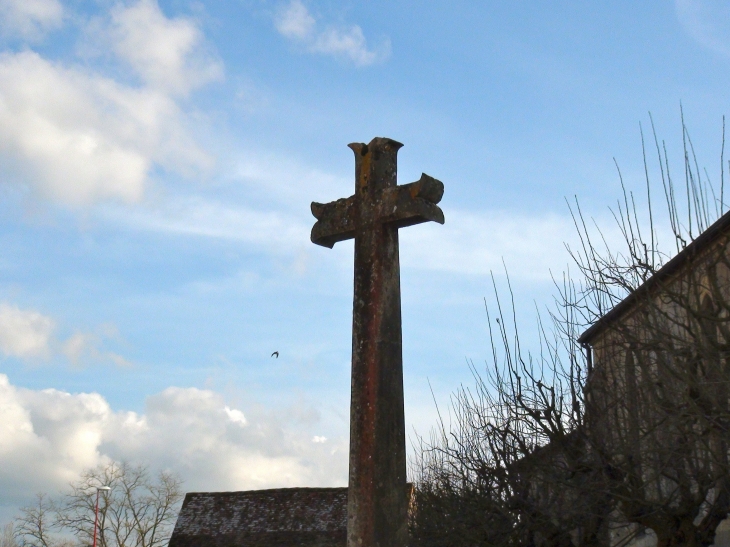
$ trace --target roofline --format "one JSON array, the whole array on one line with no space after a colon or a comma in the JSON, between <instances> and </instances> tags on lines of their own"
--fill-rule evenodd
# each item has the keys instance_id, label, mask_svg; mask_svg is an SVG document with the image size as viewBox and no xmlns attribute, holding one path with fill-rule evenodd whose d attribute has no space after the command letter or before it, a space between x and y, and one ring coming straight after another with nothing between
<instances>
[{"instance_id":1,"label":"roofline","mask_svg":"<svg viewBox=\"0 0 730 547\"><path fill-rule=\"evenodd\" d=\"M690 259L698 255L702 249L721 235L730 225L730 212L729 210L661 268L656 273L600 318L578 338L578 343L584 345L589 344L594 337L600 333L631 307L639 298L649 291L656 285L673 274Z\"/></svg>"},{"instance_id":2,"label":"roofline","mask_svg":"<svg viewBox=\"0 0 730 547\"><path fill-rule=\"evenodd\" d=\"M296 491L313 492L323 492L347 490L347 486L343 487L289 487L269 489L254 490L234 491L197 492L187 492L185 496L194 496L203 495L207 496L218 495L223 496L237 494L268 494L278 492Z\"/></svg>"}]
</instances>

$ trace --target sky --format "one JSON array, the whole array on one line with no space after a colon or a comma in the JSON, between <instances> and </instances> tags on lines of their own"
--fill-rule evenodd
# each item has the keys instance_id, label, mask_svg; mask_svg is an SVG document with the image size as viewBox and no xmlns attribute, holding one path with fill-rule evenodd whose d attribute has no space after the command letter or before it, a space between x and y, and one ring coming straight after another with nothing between
<instances>
[{"instance_id":1,"label":"sky","mask_svg":"<svg viewBox=\"0 0 730 547\"><path fill-rule=\"evenodd\" d=\"M567 201L575 199L612 239L611 208L620 194L617 163L629 188L641 191L644 179L640 127L650 134L650 114L678 174L683 170L680 103L701 165L717 180L730 81L730 6L717 0L578 2L505 2L341 0L0 0L0 522L9 520L37 492L59 493L85 469L116 459L180 473L186 492L347 484L347 467L353 242L340 242L331 250L310 244L310 201L327 202L354 193L354 158L346 144L387 136L405 144L399 153L399 182L412 182L424 172L444 182L445 225L425 224L400 230L406 418L409 440L428 433L452 392L471 379L468 361L481 368L491 355L484 301L493 302L492 279L504 296L508 270L521 334L527 347L535 343L535 311L548 309L555 294L553 279L570 266L565 244L576 241ZM659 167L648 162L654 181Z\"/></svg>"}]
</instances>

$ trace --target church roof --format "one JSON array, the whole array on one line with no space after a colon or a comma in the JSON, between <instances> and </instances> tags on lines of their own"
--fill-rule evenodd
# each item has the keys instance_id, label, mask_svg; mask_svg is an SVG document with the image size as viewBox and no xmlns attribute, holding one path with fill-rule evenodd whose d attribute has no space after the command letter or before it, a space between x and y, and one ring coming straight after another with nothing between
<instances>
[{"instance_id":1,"label":"church roof","mask_svg":"<svg viewBox=\"0 0 730 547\"><path fill-rule=\"evenodd\" d=\"M278 489L234 492L190 493L186 494L177 522L168 547L344 547L346 543L347 503L347 488L286 488Z\"/></svg>"},{"instance_id":2,"label":"church roof","mask_svg":"<svg viewBox=\"0 0 730 547\"><path fill-rule=\"evenodd\" d=\"M604 315L590 327L577 339L580 344L589 344L607 327L630 309L642 297L663 281L670 277L689 261L702 253L707 247L730 229L730 211L728 211L662 267L652 276Z\"/></svg>"}]
</instances>

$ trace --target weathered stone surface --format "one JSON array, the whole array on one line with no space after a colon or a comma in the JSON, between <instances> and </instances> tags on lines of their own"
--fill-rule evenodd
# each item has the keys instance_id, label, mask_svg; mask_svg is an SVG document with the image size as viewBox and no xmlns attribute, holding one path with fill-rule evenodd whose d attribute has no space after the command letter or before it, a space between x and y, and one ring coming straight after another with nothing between
<instances>
[{"instance_id":1,"label":"weathered stone surface","mask_svg":"<svg viewBox=\"0 0 730 547\"><path fill-rule=\"evenodd\" d=\"M407 513L405 441L405 422L404 417L398 228L429 221L444 222L443 213L437 205L443 194L443 183L424 174L419 181L397 187L397 151L403 145L390 139L376 137L369 144L355 143L349 145L356 155L356 187L354 196L325 204L312 203L312 213L317 219L310 236L314 243L331 248L336 242L354 238L355 246L349 484L347 541L348 547L405 547L407 540Z\"/></svg>"}]
</instances>

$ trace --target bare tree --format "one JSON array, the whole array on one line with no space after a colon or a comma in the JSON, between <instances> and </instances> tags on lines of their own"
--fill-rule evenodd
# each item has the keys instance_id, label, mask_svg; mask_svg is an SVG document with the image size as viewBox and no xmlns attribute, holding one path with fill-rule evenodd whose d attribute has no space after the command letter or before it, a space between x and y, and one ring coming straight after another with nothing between
<instances>
[{"instance_id":1,"label":"bare tree","mask_svg":"<svg viewBox=\"0 0 730 547\"><path fill-rule=\"evenodd\" d=\"M2 527L2 532L0 532L0 547L19 547L15 536L15 532L13 523L9 523Z\"/></svg>"},{"instance_id":2,"label":"bare tree","mask_svg":"<svg viewBox=\"0 0 730 547\"><path fill-rule=\"evenodd\" d=\"M51 535L52 532L75 536L80 545L90 545L93 540L97 491L98 487L110 487L108 491L99 491L99 510L97 534L97 544L101 547L156 547L168 544L182 497L181 482L176 475L164 471L152 476L146 467L112 462L85 471L79 479L70 485L70 490L52 503L46 495L39 494L35 505L21 509L21 516L16 521L16 537L21 538L21 545L31 547L60 547L62 540Z\"/></svg>"},{"instance_id":3,"label":"bare tree","mask_svg":"<svg viewBox=\"0 0 730 547\"><path fill-rule=\"evenodd\" d=\"M560 334L571 328L571 324L548 330L538 323L542 350L537 355L523 354L517 330L513 304L509 317L505 317L499 295L495 293L497 316L491 319L487 309L493 353L491 364L482 375L471 365L475 384L460 389L453 395L449 409L451 421L447 426L442 420L428 442L419 441L414 469L417 507L413 518L412 529L415 542L420 545L530 545L538 546L600 545L604 522L610 510L610 501L603 474L583 437L583 397L584 369Z\"/></svg>"},{"instance_id":4,"label":"bare tree","mask_svg":"<svg viewBox=\"0 0 730 547\"><path fill-rule=\"evenodd\" d=\"M112 463L85 471L80 480L71 485L71 492L64 496L57 513L57 526L72 532L82 542L91 542L94 525L95 498L98 487L107 486L111 490L101 492L99 509L98 542L101 547L154 547L167 544L177 515L178 505L182 497L181 482L174 474L162 472L152 477L146 467Z\"/></svg>"},{"instance_id":5,"label":"bare tree","mask_svg":"<svg viewBox=\"0 0 730 547\"><path fill-rule=\"evenodd\" d=\"M717 526L730 512L730 408L730 236L730 219L719 228L712 223L724 213L724 136L718 189L698 166L691 140L682 120L684 151L683 185L677 188L671 175L666 145L654 136L666 219L673 241L668 253L660 249L658 223L645 150L647 220L642 222L634 194L626 190L619 170L624 195L613 212L624 246L616 249L599 226L590 227L577 203L572 209L581 245L569 250L579 271L578 279L565 275L557 287L558 295L549 331L540 324L540 352L522 352L513 313L507 322L497 296L497 317L489 321L493 358L486 375L475 374L475 385L459 389L449 406L453 421L446 427L443 420L429 442L421 442L415 469L418 507L413 520L414 537L423 545L441 545L427 537L430 530L445 538L451 533L453 545L603 545L631 539L613 536L609 526L617 520L655 531L660 547L712 545ZM481 526L485 533L468 535Z\"/></svg>"},{"instance_id":6,"label":"bare tree","mask_svg":"<svg viewBox=\"0 0 730 547\"><path fill-rule=\"evenodd\" d=\"M52 535L55 519L55 509L53 503L46 494L39 493L36 496L34 504L21 508L20 516L15 519L14 535L23 547L55 547L57 539Z\"/></svg>"}]
</instances>

